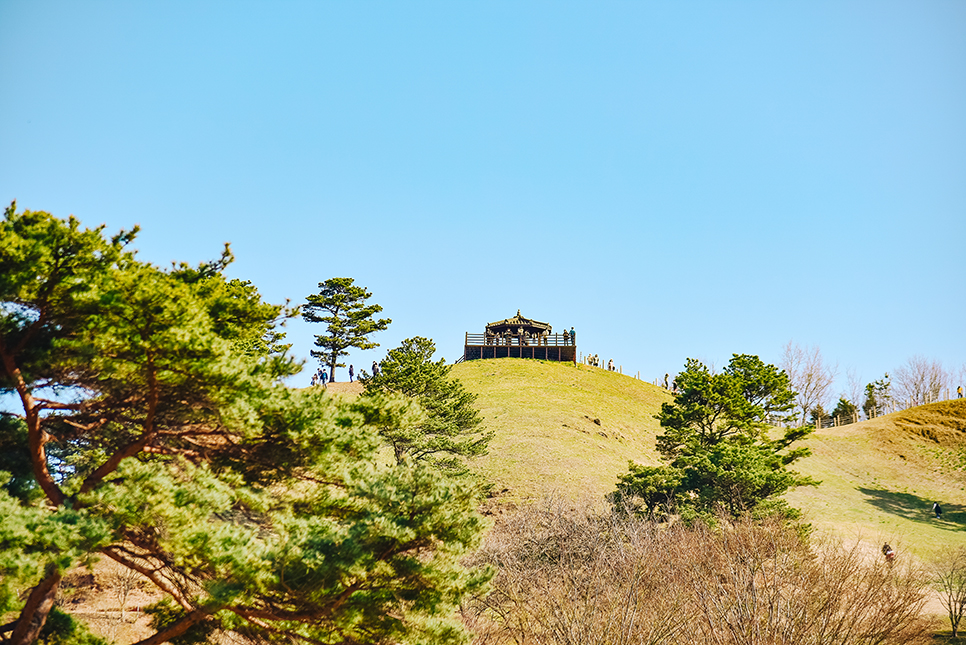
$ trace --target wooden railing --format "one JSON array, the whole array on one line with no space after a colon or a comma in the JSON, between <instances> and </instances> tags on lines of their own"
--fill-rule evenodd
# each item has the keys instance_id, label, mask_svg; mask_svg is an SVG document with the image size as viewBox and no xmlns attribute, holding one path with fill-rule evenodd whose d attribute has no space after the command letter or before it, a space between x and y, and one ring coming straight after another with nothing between
<instances>
[{"instance_id":1,"label":"wooden railing","mask_svg":"<svg viewBox=\"0 0 966 645\"><path fill-rule=\"evenodd\" d=\"M573 345L568 334L554 334L530 336L523 335L501 336L495 336L484 334L474 334L466 332L465 346L502 346L525 347L560 347Z\"/></svg>"}]
</instances>

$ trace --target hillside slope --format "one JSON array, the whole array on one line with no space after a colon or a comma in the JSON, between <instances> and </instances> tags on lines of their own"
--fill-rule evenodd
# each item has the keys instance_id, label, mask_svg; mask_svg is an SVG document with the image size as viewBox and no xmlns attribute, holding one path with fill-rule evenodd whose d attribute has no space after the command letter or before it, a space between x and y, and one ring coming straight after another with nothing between
<instances>
[{"instance_id":1,"label":"hillside slope","mask_svg":"<svg viewBox=\"0 0 966 645\"><path fill-rule=\"evenodd\" d=\"M654 440L660 426L654 417L662 403L671 400L670 394L661 388L628 376L583 365L508 358L472 361L456 365L453 372L470 391L478 394L477 404L488 428L496 432L488 454L474 464L493 481L502 498L512 502L553 492L577 499L581 497L600 498L614 488L618 475L626 471L628 460L657 464Z\"/></svg>"},{"instance_id":2,"label":"hillside slope","mask_svg":"<svg viewBox=\"0 0 966 645\"><path fill-rule=\"evenodd\" d=\"M618 475L626 471L628 459L647 464L659 463L654 444L660 428L654 416L671 395L662 388L615 373L580 365L516 359L470 361L454 366L454 374L475 394L487 427L496 433L488 455L477 460L475 465L494 482L499 499L510 503L552 492L572 498L600 499L614 489ZM850 540L889 541L924 555L950 545L966 544L966 399L926 405L851 425L817 431L805 443L814 453L794 468L823 482L820 486L796 489L787 497L820 532L829 532ZM932 502L938 500L946 511L941 521L931 515Z\"/></svg>"},{"instance_id":3,"label":"hillside slope","mask_svg":"<svg viewBox=\"0 0 966 645\"><path fill-rule=\"evenodd\" d=\"M815 527L847 536L859 536L905 543L912 550L923 554L952 545L966 544L966 400L952 400L913 408L860 423L817 431L806 442L814 454L796 465L798 470L822 481L821 486L798 489L786 495L790 502L805 512L807 518ZM930 510L934 501L939 501L944 511L942 520L935 519Z\"/></svg>"}]
</instances>

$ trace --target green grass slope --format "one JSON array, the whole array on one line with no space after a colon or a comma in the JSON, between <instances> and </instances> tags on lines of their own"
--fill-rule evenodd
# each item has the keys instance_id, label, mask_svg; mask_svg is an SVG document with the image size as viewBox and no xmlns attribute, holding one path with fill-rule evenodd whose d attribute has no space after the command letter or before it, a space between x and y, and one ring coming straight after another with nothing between
<instances>
[{"instance_id":1,"label":"green grass slope","mask_svg":"<svg viewBox=\"0 0 966 645\"><path fill-rule=\"evenodd\" d=\"M631 377L589 366L521 359L473 360L456 365L452 374L460 379L468 390L478 395L477 404L488 428L496 433L488 454L474 463L494 484L502 499L513 501L554 493L573 498L600 498L614 489L618 475L626 471L628 460L658 464L653 441L660 427L653 416L671 396L661 388Z\"/></svg>"},{"instance_id":2,"label":"green grass slope","mask_svg":"<svg viewBox=\"0 0 966 645\"><path fill-rule=\"evenodd\" d=\"M902 543L906 548L923 555L954 545L966 545L966 400L952 400L913 408L860 423L817 431L806 442L814 454L795 465L797 470L822 481L821 486L796 489L786 496L790 503L804 511L807 519L818 529L845 536ZM936 520L931 511L933 501L939 501L944 511L942 520Z\"/></svg>"},{"instance_id":3,"label":"green grass slope","mask_svg":"<svg viewBox=\"0 0 966 645\"><path fill-rule=\"evenodd\" d=\"M454 366L454 374L475 394L487 427L495 432L488 455L477 460L475 466L493 481L502 501L513 502L554 492L571 498L601 498L615 487L617 477L626 471L628 459L647 464L658 464L654 443L660 428L654 416L671 395L661 388L627 376L581 365L514 359L470 361ZM796 489L786 496L819 531L873 542L886 540L923 555L950 545L966 545L966 400L954 400L919 407L856 424L817 431L806 442L814 455L795 464L795 469L823 482L820 486ZM944 518L936 521L930 512L933 500L944 506Z\"/></svg>"}]
</instances>

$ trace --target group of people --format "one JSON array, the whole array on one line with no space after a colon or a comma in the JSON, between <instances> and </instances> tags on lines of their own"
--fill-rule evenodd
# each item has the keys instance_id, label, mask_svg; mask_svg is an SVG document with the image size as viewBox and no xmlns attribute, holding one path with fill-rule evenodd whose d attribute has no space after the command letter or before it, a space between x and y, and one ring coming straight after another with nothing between
<instances>
[{"instance_id":1,"label":"group of people","mask_svg":"<svg viewBox=\"0 0 966 645\"><path fill-rule=\"evenodd\" d=\"M677 381L675 378L669 387L669 380L670 376L667 372L664 377L664 381L663 386L665 390L670 390L674 394L678 394L678 386Z\"/></svg>"},{"instance_id":2,"label":"group of people","mask_svg":"<svg viewBox=\"0 0 966 645\"><path fill-rule=\"evenodd\" d=\"M521 326L514 332L510 331L496 332L491 332L488 328L484 334L485 344L489 345L493 344L498 345L509 345L513 344L513 339L518 338L521 346L530 345L532 341L537 346L548 346L549 333L545 330L539 333L535 332L527 332ZM564 345L570 345L575 346L575 332L572 326L569 331L565 329L561 334Z\"/></svg>"},{"instance_id":3,"label":"group of people","mask_svg":"<svg viewBox=\"0 0 966 645\"><path fill-rule=\"evenodd\" d=\"M311 385L314 386L320 385L326 387L330 381L329 376L325 368L319 368L311 377ZM348 370L349 382L353 382L355 375L354 365L350 364ZM373 360L372 365L372 376L379 376L379 366L377 362Z\"/></svg>"},{"instance_id":4,"label":"group of people","mask_svg":"<svg viewBox=\"0 0 966 645\"><path fill-rule=\"evenodd\" d=\"M530 345L532 340L537 346L543 345L547 345L547 332L545 331L541 334L526 332L521 328L515 333L507 332L491 332L488 330L484 333L486 344L507 345L511 345L514 338L519 338L520 345Z\"/></svg>"},{"instance_id":5,"label":"group of people","mask_svg":"<svg viewBox=\"0 0 966 645\"><path fill-rule=\"evenodd\" d=\"M599 356L596 354L592 355L588 355L586 358L586 361L589 366L596 367L601 367ZM613 359L609 359L607 363L606 369L609 371L616 371L615 365Z\"/></svg>"},{"instance_id":6,"label":"group of people","mask_svg":"<svg viewBox=\"0 0 966 645\"><path fill-rule=\"evenodd\" d=\"M570 345L574 346L576 345L575 338L575 332L572 326L569 331L565 329L562 333L563 341L563 345L568 345L568 340Z\"/></svg>"},{"instance_id":7,"label":"group of people","mask_svg":"<svg viewBox=\"0 0 966 645\"><path fill-rule=\"evenodd\" d=\"M328 382L328 374L324 368L320 368L311 376L311 384L313 387L319 385L326 386Z\"/></svg>"}]
</instances>

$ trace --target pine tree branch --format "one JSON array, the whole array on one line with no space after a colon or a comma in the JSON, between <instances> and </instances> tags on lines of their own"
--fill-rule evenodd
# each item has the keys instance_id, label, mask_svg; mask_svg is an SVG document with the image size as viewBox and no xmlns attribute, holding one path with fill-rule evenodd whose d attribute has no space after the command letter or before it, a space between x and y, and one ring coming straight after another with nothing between
<instances>
[{"instance_id":1,"label":"pine tree branch","mask_svg":"<svg viewBox=\"0 0 966 645\"><path fill-rule=\"evenodd\" d=\"M164 629L147 638L146 638L131 645L160 645L173 639L187 632L193 625L204 620L210 616L212 612L201 609L194 609L187 614L181 619Z\"/></svg>"},{"instance_id":2,"label":"pine tree branch","mask_svg":"<svg viewBox=\"0 0 966 645\"><path fill-rule=\"evenodd\" d=\"M133 560L125 554L131 552L118 546L112 545L104 548L100 551L122 565L140 573L150 580L153 584L170 596L184 609L189 612L194 611L194 608L182 592L178 589L168 580L160 575L160 568L151 568Z\"/></svg>"},{"instance_id":3,"label":"pine tree branch","mask_svg":"<svg viewBox=\"0 0 966 645\"><path fill-rule=\"evenodd\" d=\"M136 455L140 452L154 439L156 432L154 423L158 405L159 395L159 387L152 358L148 357L148 384L149 390L147 415L144 422L142 436L137 440L125 446L116 452L104 463L85 479L79 491L82 494L89 492L102 481L109 474L115 470L123 459Z\"/></svg>"}]
</instances>

